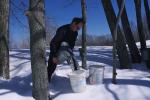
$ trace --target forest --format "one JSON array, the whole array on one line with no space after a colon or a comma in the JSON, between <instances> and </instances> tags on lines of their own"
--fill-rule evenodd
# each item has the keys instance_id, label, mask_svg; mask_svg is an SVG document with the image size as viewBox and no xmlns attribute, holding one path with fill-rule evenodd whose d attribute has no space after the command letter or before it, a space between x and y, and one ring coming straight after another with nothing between
<instances>
[{"instance_id":1,"label":"forest","mask_svg":"<svg viewBox=\"0 0 150 100\"><path fill-rule=\"evenodd\" d=\"M133 100L137 99L142 100L150 100L149 91L150 93L150 20L150 0L0 0L0 100L7 100L11 98L13 100L78 100L107 100ZM60 26L68 23L72 25L71 20L75 17L82 17L82 30L80 30L76 40L74 49L72 50L73 56L81 68L86 72L90 71L93 65L105 66L103 83L99 85L89 85L87 82L87 88L86 92L76 94L71 91L71 80L68 75L72 70L68 64L68 59L65 63L58 64L50 83L49 82L48 71L47 67L52 53L59 50L54 49L52 52L51 48L52 48L50 44L57 35ZM63 6L61 10L58 6L58 5ZM94 12L96 16L91 16ZM134 16L130 16L133 14L134 12ZM87 78L86 81L91 78ZM75 14L79 13L79 15Z\"/></svg>"}]
</instances>

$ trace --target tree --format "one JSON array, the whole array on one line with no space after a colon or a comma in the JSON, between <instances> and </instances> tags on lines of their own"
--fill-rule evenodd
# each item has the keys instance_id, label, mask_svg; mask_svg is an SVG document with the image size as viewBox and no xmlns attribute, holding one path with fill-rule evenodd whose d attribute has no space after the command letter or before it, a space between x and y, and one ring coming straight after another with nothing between
<instances>
[{"instance_id":1,"label":"tree","mask_svg":"<svg viewBox=\"0 0 150 100\"><path fill-rule=\"evenodd\" d=\"M142 21L141 8L141 0L134 0L136 13L137 20L137 24L139 36L141 47L141 49L145 49L146 48L146 44L145 35L143 31L143 25Z\"/></svg>"},{"instance_id":2,"label":"tree","mask_svg":"<svg viewBox=\"0 0 150 100\"><path fill-rule=\"evenodd\" d=\"M9 0L0 0L0 76L3 76L3 78L8 79L9 79L10 75L9 77Z\"/></svg>"},{"instance_id":3,"label":"tree","mask_svg":"<svg viewBox=\"0 0 150 100\"><path fill-rule=\"evenodd\" d=\"M145 15L143 17L142 15L143 25L143 31L145 35L145 39L148 40L150 39L150 32L149 34L150 31L148 27L147 19Z\"/></svg>"},{"instance_id":4,"label":"tree","mask_svg":"<svg viewBox=\"0 0 150 100\"><path fill-rule=\"evenodd\" d=\"M123 28L124 34L126 38L127 43L130 51L131 57L133 63L140 63L140 58L141 60L140 54L135 42L132 31L131 30L128 18L126 11L126 8L124 7L121 18ZM122 0L117 0L117 3L120 10L121 8L121 6Z\"/></svg>"},{"instance_id":5,"label":"tree","mask_svg":"<svg viewBox=\"0 0 150 100\"><path fill-rule=\"evenodd\" d=\"M147 22L149 30L150 32L150 11L148 3L148 0L144 0L144 5L146 14Z\"/></svg>"},{"instance_id":6,"label":"tree","mask_svg":"<svg viewBox=\"0 0 150 100\"><path fill-rule=\"evenodd\" d=\"M46 45L45 41L46 37L45 20L45 9L44 0L30 0L29 9L26 13L26 14L28 18L30 30L30 43L31 61L32 76L33 84L33 97L37 100L48 100L48 81L47 70L45 54L46 54L45 49Z\"/></svg>"},{"instance_id":7,"label":"tree","mask_svg":"<svg viewBox=\"0 0 150 100\"><path fill-rule=\"evenodd\" d=\"M121 31L120 27L118 26L117 34L118 33L116 44L118 46L116 47L119 60L121 68L129 68L130 64L130 62L128 52L126 46L126 45L123 34ZM117 19L116 18L115 12L114 11L110 0L102 0L102 3L106 17L110 28L111 34L112 32L112 37L114 37L114 31Z\"/></svg>"},{"instance_id":8,"label":"tree","mask_svg":"<svg viewBox=\"0 0 150 100\"><path fill-rule=\"evenodd\" d=\"M85 69L87 69L86 58L87 51L86 48L86 41L87 43L86 38L86 33L87 35L86 30L87 32L86 27L86 18L87 20L86 15L86 0L81 0L82 11L82 15L85 23L84 24L82 31L82 56L83 54L82 59L82 67Z\"/></svg>"}]
</instances>

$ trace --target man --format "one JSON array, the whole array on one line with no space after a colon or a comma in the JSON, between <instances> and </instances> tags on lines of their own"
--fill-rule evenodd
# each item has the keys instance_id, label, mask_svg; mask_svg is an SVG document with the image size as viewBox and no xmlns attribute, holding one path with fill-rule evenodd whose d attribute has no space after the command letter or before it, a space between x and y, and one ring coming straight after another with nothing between
<instances>
[{"instance_id":1,"label":"man","mask_svg":"<svg viewBox=\"0 0 150 100\"><path fill-rule=\"evenodd\" d=\"M74 45L75 47L75 42L77 38L78 34L78 32L82 27L84 23L83 19L81 18L73 18L72 22L71 23L71 24L64 25L58 28L55 35L51 41L50 46L50 53L48 63L48 78L50 83L52 75L55 70L58 63L58 57L57 59L58 53L58 52L60 49L61 44L62 42L66 42L69 46L69 47L73 52Z\"/></svg>"}]
</instances>

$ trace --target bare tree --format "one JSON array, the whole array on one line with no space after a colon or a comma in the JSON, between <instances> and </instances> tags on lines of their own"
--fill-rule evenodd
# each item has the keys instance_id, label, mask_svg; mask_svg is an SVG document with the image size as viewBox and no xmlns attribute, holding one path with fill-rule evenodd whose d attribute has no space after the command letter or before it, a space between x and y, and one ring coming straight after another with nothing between
<instances>
[{"instance_id":1,"label":"bare tree","mask_svg":"<svg viewBox=\"0 0 150 100\"><path fill-rule=\"evenodd\" d=\"M124 37L122 32L121 31L121 30L119 26L118 27L117 34L118 32L116 44L117 45L116 47L119 60L121 68L129 68L130 64L129 56L128 53ZM112 33L112 37L114 37L114 31L116 24L117 21L115 13L113 9L113 7L110 0L102 0L102 3L105 13L110 29L111 33Z\"/></svg>"},{"instance_id":2,"label":"bare tree","mask_svg":"<svg viewBox=\"0 0 150 100\"><path fill-rule=\"evenodd\" d=\"M82 56L83 54L82 59L82 67L86 69L87 69L86 58L87 51L86 48L86 41L87 43L86 38L86 33L87 35L86 30L87 32L86 27L86 18L87 20L86 13L86 0L81 0L82 14L84 21L85 22L82 30Z\"/></svg>"},{"instance_id":3,"label":"bare tree","mask_svg":"<svg viewBox=\"0 0 150 100\"><path fill-rule=\"evenodd\" d=\"M45 48L46 46L46 41L45 43L46 38L45 19L45 8L44 1L46 0L30 0L30 5L29 9L26 13L26 14L28 18L30 30L30 43L31 61L32 74L33 86L33 97L37 100L48 100L48 80L47 71L46 60L45 56L46 52Z\"/></svg>"},{"instance_id":4,"label":"bare tree","mask_svg":"<svg viewBox=\"0 0 150 100\"><path fill-rule=\"evenodd\" d=\"M133 35L136 42L139 42L139 38L138 31L136 24L134 22L130 21L130 24Z\"/></svg>"},{"instance_id":5,"label":"bare tree","mask_svg":"<svg viewBox=\"0 0 150 100\"><path fill-rule=\"evenodd\" d=\"M133 63L140 63L140 58L141 60L140 54L135 42L132 31L131 30L128 18L126 11L126 8L124 7L121 18L123 28L124 34L126 38L127 43L130 51L131 57ZM118 6L120 10L121 8L121 6L122 0L117 0Z\"/></svg>"},{"instance_id":6,"label":"bare tree","mask_svg":"<svg viewBox=\"0 0 150 100\"><path fill-rule=\"evenodd\" d=\"M9 77L9 0L0 0L0 76L3 76L3 78L8 79L9 79L10 75Z\"/></svg>"},{"instance_id":7,"label":"bare tree","mask_svg":"<svg viewBox=\"0 0 150 100\"><path fill-rule=\"evenodd\" d=\"M141 0L134 0L136 13L137 21L138 30L139 36L141 46L141 50L142 49L146 48L146 44L145 35L143 31L143 25L142 21L141 8Z\"/></svg>"},{"instance_id":8,"label":"bare tree","mask_svg":"<svg viewBox=\"0 0 150 100\"><path fill-rule=\"evenodd\" d=\"M144 5L146 14L147 22L149 30L150 32L150 9L148 4L148 0L144 0Z\"/></svg>"}]
</instances>

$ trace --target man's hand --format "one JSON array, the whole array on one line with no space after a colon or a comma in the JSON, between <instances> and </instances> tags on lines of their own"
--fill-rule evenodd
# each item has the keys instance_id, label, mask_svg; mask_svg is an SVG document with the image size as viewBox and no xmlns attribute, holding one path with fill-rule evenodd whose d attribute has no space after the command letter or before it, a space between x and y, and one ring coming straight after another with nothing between
<instances>
[{"instance_id":1,"label":"man's hand","mask_svg":"<svg viewBox=\"0 0 150 100\"><path fill-rule=\"evenodd\" d=\"M58 62L58 61L57 57L54 57L53 59L53 63L57 64Z\"/></svg>"}]
</instances>

